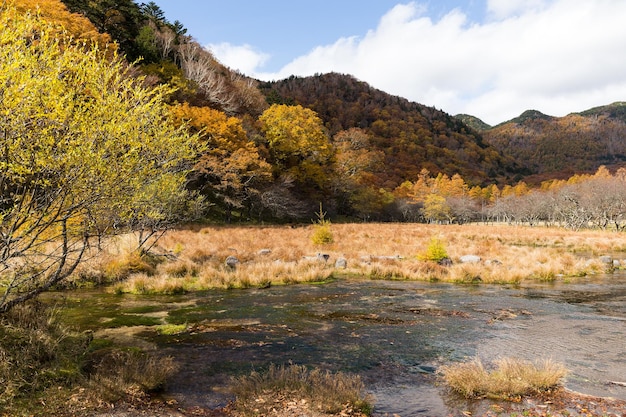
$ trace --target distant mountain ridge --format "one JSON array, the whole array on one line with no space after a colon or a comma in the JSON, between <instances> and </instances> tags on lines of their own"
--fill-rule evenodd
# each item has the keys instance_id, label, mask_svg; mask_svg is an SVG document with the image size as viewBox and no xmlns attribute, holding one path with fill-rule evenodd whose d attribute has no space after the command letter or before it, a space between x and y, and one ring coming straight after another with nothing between
<instances>
[{"instance_id":1,"label":"distant mountain ridge","mask_svg":"<svg viewBox=\"0 0 626 417\"><path fill-rule=\"evenodd\" d=\"M503 153L512 157L534 175L541 179L554 178L565 178L575 173L594 172L601 165L617 168L626 165L626 102L617 102L561 117L549 116L535 110L524 111L519 117L482 131L485 140Z\"/></svg>"},{"instance_id":2,"label":"distant mountain ridge","mask_svg":"<svg viewBox=\"0 0 626 417\"><path fill-rule=\"evenodd\" d=\"M481 132L490 129L492 126L488 124L479 118L468 114L458 114L454 116L454 117L460 120L467 125L472 128L479 132Z\"/></svg>"}]
</instances>

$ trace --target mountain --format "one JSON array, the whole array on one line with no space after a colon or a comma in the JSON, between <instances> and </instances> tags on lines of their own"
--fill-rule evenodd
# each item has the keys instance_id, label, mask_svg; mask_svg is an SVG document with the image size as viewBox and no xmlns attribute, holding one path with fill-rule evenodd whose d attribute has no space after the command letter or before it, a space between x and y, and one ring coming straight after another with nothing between
<instances>
[{"instance_id":1,"label":"mountain","mask_svg":"<svg viewBox=\"0 0 626 417\"><path fill-rule=\"evenodd\" d=\"M466 114L458 114L454 116L454 117L477 131L480 132L490 129L492 126L488 124L479 118L478 117Z\"/></svg>"},{"instance_id":2,"label":"mountain","mask_svg":"<svg viewBox=\"0 0 626 417\"><path fill-rule=\"evenodd\" d=\"M238 117L256 119L270 103L300 104L317 112L332 135L352 127L362 128L371 138L372 146L385 153L385 162L373 175L375 185L391 190L406 180L414 181L424 167L432 173L459 174L471 184L512 183L528 175L560 178L576 173L595 171L600 165L619 166L626 164L626 103L620 102L587 110L560 118L546 115L536 110L528 110L516 118L493 127L473 116L464 114L453 117L442 111L387 94L347 75L329 74L306 77L295 77L271 83L260 83L223 65L191 37L180 21L169 22L154 1L139 5L132 0L60 0L72 11L87 16L99 31L108 33L118 44L121 51L132 61L141 57L139 68L153 82L170 84L179 90L171 97L173 101L214 108Z\"/></svg>"},{"instance_id":3,"label":"mountain","mask_svg":"<svg viewBox=\"0 0 626 417\"><path fill-rule=\"evenodd\" d=\"M270 103L297 104L310 108L316 112L324 122L331 136L351 128L361 128L370 136L371 146L385 153L385 161L374 174L378 181L378 186L392 190L406 180L414 181L424 167L432 173L443 173L451 176L458 172L468 183L483 184L499 181L506 181L519 172L512 161L483 140L482 135L461 121L442 111L383 92L349 75L330 73L306 77L292 77L279 81L260 83L259 87Z\"/></svg>"},{"instance_id":4,"label":"mountain","mask_svg":"<svg viewBox=\"0 0 626 417\"><path fill-rule=\"evenodd\" d=\"M519 124L532 123L533 121L540 120L550 121L554 119L553 117L548 115L544 114L537 110L526 110L519 116L506 123L514 123Z\"/></svg>"},{"instance_id":5,"label":"mountain","mask_svg":"<svg viewBox=\"0 0 626 417\"><path fill-rule=\"evenodd\" d=\"M626 165L626 103L619 102L560 117L549 116L534 110L526 111L516 118L482 132L486 141L505 155L509 155L539 179L556 178L566 178L572 174L594 172L599 166L618 167Z\"/></svg>"},{"instance_id":6,"label":"mountain","mask_svg":"<svg viewBox=\"0 0 626 417\"><path fill-rule=\"evenodd\" d=\"M588 110L578 113L582 116L591 117L608 117L608 118L620 120L626 123L626 102L616 102L611 104L592 108Z\"/></svg>"}]
</instances>

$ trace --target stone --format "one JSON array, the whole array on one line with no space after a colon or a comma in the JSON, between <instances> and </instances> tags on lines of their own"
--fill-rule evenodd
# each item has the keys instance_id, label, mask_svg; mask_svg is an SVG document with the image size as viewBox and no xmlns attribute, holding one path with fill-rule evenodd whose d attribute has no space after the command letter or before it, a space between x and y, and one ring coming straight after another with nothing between
<instances>
[{"instance_id":1,"label":"stone","mask_svg":"<svg viewBox=\"0 0 626 417\"><path fill-rule=\"evenodd\" d=\"M302 259L306 261L318 261L326 263L330 257L330 255L329 254L317 253L317 255L313 256L303 256Z\"/></svg>"},{"instance_id":2,"label":"stone","mask_svg":"<svg viewBox=\"0 0 626 417\"><path fill-rule=\"evenodd\" d=\"M430 374L434 374L437 370L437 368L433 366L425 365L418 365L416 368L417 371L421 373Z\"/></svg>"},{"instance_id":3,"label":"stone","mask_svg":"<svg viewBox=\"0 0 626 417\"><path fill-rule=\"evenodd\" d=\"M445 267L449 267L453 265L453 263L451 259L447 257L442 259L437 262L438 264Z\"/></svg>"},{"instance_id":4,"label":"stone","mask_svg":"<svg viewBox=\"0 0 626 417\"><path fill-rule=\"evenodd\" d=\"M462 263L478 263L482 260L481 259L479 256L475 255L464 255L460 257L459 260Z\"/></svg>"},{"instance_id":5,"label":"stone","mask_svg":"<svg viewBox=\"0 0 626 417\"><path fill-rule=\"evenodd\" d=\"M259 255L269 255L271 252L271 250L266 248L262 249L261 248L258 252Z\"/></svg>"},{"instance_id":6,"label":"stone","mask_svg":"<svg viewBox=\"0 0 626 417\"><path fill-rule=\"evenodd\" d=\"M600 261L606 264L613 264L613 258L610 256L606 256L600 256Z\"/></svg>"},{"instance_id":7,"label":"stone","mask_svg":"<svg viewBox=\"0 0 626 417\"><path fill-rule=\"evenodd\" d=\"M347 267L347 260L344 258L342 257L338 257L335 263L335 268L346 269Z\"/></svg>"},{"instance_id":8,"label":"stone","mask_svg":"<svg viewBox=\"0 0 626 417\"><path fill-rule=\"evenodd\" d=\"M225 265L230 268L232 269L236 268L236 266L241 262L234 256L228 256L225 261Z\"/></svg>"},{"instance_id":9,"label":"stone","mask_svg":"<svg viewBox=\"0 0 626 417\"><path fill-rule=\"evenodd\" d=\"M318 253L317 256L318 261L327 262L331 255L323 253Z\"/></svg>"}]
</instances>

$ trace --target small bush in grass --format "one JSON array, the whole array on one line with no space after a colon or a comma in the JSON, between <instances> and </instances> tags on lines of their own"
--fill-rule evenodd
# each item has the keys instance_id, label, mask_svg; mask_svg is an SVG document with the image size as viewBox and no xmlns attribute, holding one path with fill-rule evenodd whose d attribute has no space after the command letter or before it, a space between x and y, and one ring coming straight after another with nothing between
<instances>
[{"instance_id":1,"label":"small bush in grass","mask_svg":"<svg viewBox=\"0 0 626 417\"><path fill-rule=\"evenodd\" d=\"M547 360L534 364L530 362L513 358L505 358L495 361L493 369L487 371L480 360L476 358L471 361L442 367L440 371L445 382L451 389L468 398L477 398L481 397L494 398L512 398L547 391L558 386L567 373L563 365Z\"/></svg>"},{"instance_id":2,"label":"small bush in grass","mask_svg":"<svg viewBox=\"0 0 626 417\"><path fill-rule=\"evenodd\" d=\"M320 211L316 214L318 218L314 225L314 230L313 234L311 238L313 243L317 245L329 244L334 242L333 234L331 228L331 221L325 218L326 213L322 210L322 206L320 203Z\"/></svg>"},{"instance_id":3,"label":"small bush in grass","mask_svg":"<svg viewBox=\"0 0 626 417\"><path fill-rule=\"evenodd\" d=\"M311 410L320 411L326 413L339 413L348 409L370 415L372 408L370 400L364 393L364 385L359 376L342 373L333 373L316 369L311 370L303 366L298 365L280 366L271 365L267 371L262 373L253 372L248 376L240 377L233 380L232 390L236 397L235 404L236 409L245 416L252 415L269 415L272 409L276 407L275 399L281 399L289 401L305 402Z\"/></svg>"},{"instance_id":4,"label":"small bush in grass","mask_svg":"<svg viewBox=\"0 0 626 417\"><path fill-rule=\"evenodd\" d=\"M425 252L419 254L418 259L423 261L427 261L440 262L444 260L449 258L444 242L440 238L436 237L432 237Z\"/></svg>"}]
</instances>

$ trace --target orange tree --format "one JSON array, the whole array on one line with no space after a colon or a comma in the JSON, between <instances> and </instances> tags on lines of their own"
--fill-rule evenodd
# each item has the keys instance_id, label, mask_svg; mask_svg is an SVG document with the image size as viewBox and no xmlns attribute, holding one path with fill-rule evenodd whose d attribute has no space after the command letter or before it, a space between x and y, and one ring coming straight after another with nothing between
<instances>
[{"instance_id":1,"label":"orange tree","mask_svg":"<svg viewBox=\"0 0 626 417\"><path fill-rule=\"evenodd\" d=\"M226 205L229 209L242 208L255 197L260 186L271 181L271 166L260 157L258 148L253 142L249 141L240 119L228 116L223 112L206 107L194 107L185 103L173 107L172 111L175 118L179 124L186 123L193 133L198 134L200 139L205 145L205 149L196 163L191 174L192 186L199 189L206 196L217 203Z\"/></svg>"}]
</instances>

